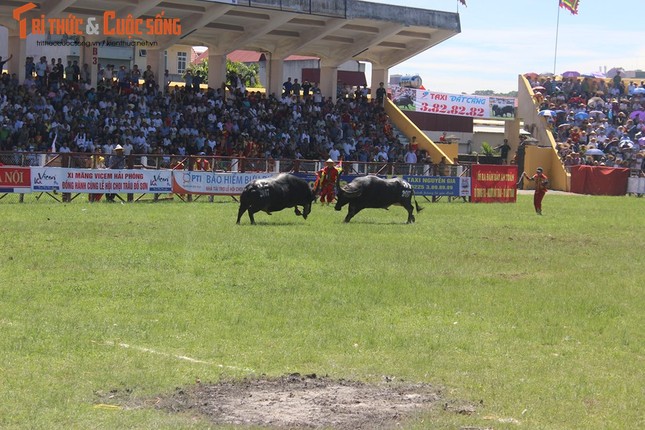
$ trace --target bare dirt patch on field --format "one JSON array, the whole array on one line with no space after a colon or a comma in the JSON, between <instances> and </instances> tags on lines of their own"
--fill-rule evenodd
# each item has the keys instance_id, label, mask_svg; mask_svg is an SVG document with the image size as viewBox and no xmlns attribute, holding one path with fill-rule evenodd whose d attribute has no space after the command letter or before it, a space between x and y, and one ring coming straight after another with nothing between
<instances>
[{"instance_id":1,"label":"bare dirt patch on field","mask_svg":"<svg viewBox=\"0 0 645 430\"><path fill-rule=\"evenodd\" d=\"M420 413L438 405L458 413L469 413L474 410L471 406L461 407L450 405L442 400L441 390L428 384L414 384L390 381L379 384L369 384L355 381L337 380L311 375L293 374L277 378L244 379L237 381L224 381L214 384L198 383L191 387L177 388L171 395L156 398L154 407L171 412L192 413L206 417L215 424L222 424L281 429L308 429L312 428L342 430L368 429L372 430L393 428Z\"/></svg>"}]
</instances>

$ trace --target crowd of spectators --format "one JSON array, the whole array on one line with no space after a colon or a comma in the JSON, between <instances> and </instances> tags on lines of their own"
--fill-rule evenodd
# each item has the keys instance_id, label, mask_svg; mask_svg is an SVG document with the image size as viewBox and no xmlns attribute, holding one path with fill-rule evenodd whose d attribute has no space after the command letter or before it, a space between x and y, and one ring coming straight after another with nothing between
<instances>
[{"instance_id":1,"label":"crowd of spectators","mask_svg":"<svg viewBox=\"0 0 645 430\"><path fill-rule=\"evenodd\" d=\"M558 79L550 76L527 76L535 94L535 102L553 134L556 142L556 149L565 167L577 165L587 165L628 168L635 172L642 174L645 164L645 81L640 81L623 79L619 71L611 79L589 76L575 76Z\"/></svg>"},{"instance_id":2,"label":"crowd of spectators","mask_svg":"<svg viewBox=\"0 0 645 430\"><path fill-rule=\"evenodd\" d=\"M323 95L315 82L307 92L295 92L285 87L279 95L249 90L240 85L205 89L198 85L170 86L167 76L156 78L149 66L142 72L136 64L132 67L108 65L100 68L94 83L87 66L71 61L65 66L60 59L41 57L37 63L30 57L25 64L26 78L21 84L15 77L4 73L0 79L0 151L29 152L51 151L53 145L57 152L111 154L119 144L126 154L156 155L170 164L170 156L203 155L275 159L344 160L365 162L432 163L424 152L413 148L395 134L384 108L369 96L366 87L348 91L345 86L335 101ZM608 82L602 78L582 77L561 78L529 76L538 108L542 112L556 139L558 152L566 166L585 164L643 169L645 152L645 83L625 82L619 74Z\"/></svg>"},{"instance_id":3,"label":"crowd of spectators","mask_svg":"<svg viewBox=\"0 0 645 430\"><path fill-rule=\"evenodd\" d=\"M96 82L72 61L67 69L51 58L51 65L42 57L38 69L31 59L26 65L28 77L21 84L16 78L5 73L0 80L0 151L51 151L53 141L56 152L91 153L112 153L117 145L123 146L125 154L150 154L169 159L166 155L210 155L252 158L334 160L379 161L404 162L408 145L394 134L391 124L383 108L368 98L364 89L345 93L335 101L322 95L314 83L311 93L303 94L286 91L279 95L243 90L238 86L205 89L196 85L172 86L162 77L160 86L150 68L143 72L135 65L130 71L124 66L100 67Z\"/></svg>"}]
</instances>

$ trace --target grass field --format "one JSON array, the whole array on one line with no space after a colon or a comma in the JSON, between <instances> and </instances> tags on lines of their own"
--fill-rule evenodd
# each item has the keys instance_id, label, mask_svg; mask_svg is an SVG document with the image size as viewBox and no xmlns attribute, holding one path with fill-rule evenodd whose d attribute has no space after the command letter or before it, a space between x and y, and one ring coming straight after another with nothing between
<instances>
[{"instance_id":1,"label":"grass field","mask_svg":"<svg viewBox=\"0 0 645 430\"><path fill-rule=\"evenodd\" d=\"M192 414L172 414L149 407L126 408L121 403L153 398L202 381L299 372L377 383L387 377L442 386L446 397L478 405L470 416L433 407L402 427L408 429L459 429L464 427L504 429L645 429L645 277L644 273L645 199L630 197L599 197L547 194L542 218L533 213L531 195L520 195L516 204L421 203L424 208L414 225L405 225L404 209L364 210L348 224L341 223L345 213L317 205L307 221L287 210L269 216L259 212L253 227L246 216L236 227L237 204L224 198L214 204L165 202L153 204L0 203L0 429L213 428L211 423Z\"/></svg>"}]
</instances>

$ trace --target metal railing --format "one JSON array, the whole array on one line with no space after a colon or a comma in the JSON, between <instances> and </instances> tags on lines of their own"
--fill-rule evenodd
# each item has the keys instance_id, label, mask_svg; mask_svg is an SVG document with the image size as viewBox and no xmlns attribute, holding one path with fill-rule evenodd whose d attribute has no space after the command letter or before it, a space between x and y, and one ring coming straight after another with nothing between
<instances>
[{"instance_id":1,"label":"metal railing","mask_svg":"<svg viewBox=\"0 0 645 430\"><path fill-rule=\"evenodd\" d=\"M125 157L125 169L208 171L219 173L279 173L288 172L313 174L324 167L324 160L278 159L190 155L190 156L159 154L131 154ZM19 167L32 167L46 166L79 169L108 169L114 156L102 153L62 153L40 152L6 152L0 152L0 165ZM374 174L388 176L440 176L443 171L443 175L458 176L469 170L468 166L442 166L426 163L409 164L405 163L346 161L341 164L345 174L354 175ZM45 194L57 201L68 202L77 198L67 193L60 194L54 193L36 193L35 201ZM18 192L0 192L0 201L6 202L18 199L22 203L25 199L25 195ZM128 194L127 201L153 200L158 201L161 195L153 194L135 196ZM190 195L186 200L182 194L179 199L191 201Z\"/></svg>"},{"instance_id":2,"label":"metal railing","mask_svg":"<svg viewBox=\"0 0 645 430\"><path fill-rule=\"evenodd\" d=\"M278 10L288 12L344 18L347 18L347 0L258 0L238 0L236 6L244 6L258 8Z\"/></svg>"},{"instance_id":3,"label":"metal railing","mask_svg":"<svg viewBox=\"0 0 645 430\"><path fill-rule=\"evenodd\" d=\"M267 172L271 173L292 172L315 172L323 167L324 160L289 159L276 159L193 155L189 156L160 154L132 154L125 156L127 169L141 169L206 170L218 172ZM109 168L112 155L101 153L61 153L39 152L0 152L0 164L25 167L30 166L46 166L70 168L85 168L89 169L104 168ZM432 176L438 174L438 165L425 163L410 164L404 163L344 161L341 166L350 174L409 175L423 175Z\"/></svg>"}]
</instances>

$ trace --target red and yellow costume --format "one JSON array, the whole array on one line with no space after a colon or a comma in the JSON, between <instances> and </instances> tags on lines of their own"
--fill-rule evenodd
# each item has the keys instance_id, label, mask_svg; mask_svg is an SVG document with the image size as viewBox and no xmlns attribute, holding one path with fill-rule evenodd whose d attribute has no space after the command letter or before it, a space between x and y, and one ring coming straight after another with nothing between
<instances>
[{"instance_id":1,"label":"red and yellow costume","mask_svg":"<svg viewBox=\"0 0 645 430\"><path fill-rule=\"evenodd\" d=\"M193 170L211 171L210 163L208 159L200 157L196 159Z\"/></svg>"},{"instance_id":2,"label":"red and yellow costume","mask_svg":"<svg viewBox=\"0 0 645 430\"><path fill-rule=\"evenodd\" d=\"M535 182L534 205L535 211L539 214L541 214L542 208L542 201L547 191L548 177L541 172L538 172L530 178Z\"/></svg>"},{"instance_id":3,"label":"red and yellow costume","mask_svg":"<svg viewBox=\"0 0 645 430\"><path fill-rule=\"evenodd\" d=\"M317 177L313 188L320 190L320 202L323 203L326 201L331 204L335 197L335 188L339 173L338 168L333 165L333 162L327 161L325 167L316 173Z\"/></svg>"}]
</instances>

